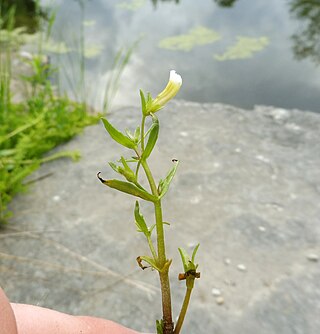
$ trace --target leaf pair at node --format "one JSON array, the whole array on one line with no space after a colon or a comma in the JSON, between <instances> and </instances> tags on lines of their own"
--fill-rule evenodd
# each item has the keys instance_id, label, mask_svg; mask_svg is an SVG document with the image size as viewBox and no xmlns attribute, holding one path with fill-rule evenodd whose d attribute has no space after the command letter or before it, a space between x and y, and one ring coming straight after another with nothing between
<instances>
[{"instance_id":1,"label":"leaf pair at node","mask_svg":"<svg viewBox=\"0 0 320 334\"><path fill-rule=\"evenodd\" d=\"M135 131L133 135L128 128L125 131L128 137L132 140L137 144L140 142L141 136L141 131L140 126L138 126Z\"/></svg>"},{"instance_id":2,"label":"leaf pair at node","mask_svg":"<svg viewBox=\"0 0 320 334\"><path fill-rule=\"evenodd\" d=\"M151 234L155 226L155 224L154 224L150 227L148 227L145 221L144 217L140 212L140 208L138 200L137 202L136 200L134 212L135 222L137 227L137 231L140 232L141 232L148 238L152 237L151 236Z\"/></svg>"},{"instance_id":3,"label":"leaf pair at node","mask_svg":"<svg viewBox=\"0 0 320 334\"><path fill-rule=\"evenodd\" d=\"M149 133L148 141L142 153L141 159L145 160L149 157L153 150L157 141L159 133L159 122L156 116L152 114L151 113L152 119L152 124L146 135Z\"/></svg>"},{"instance_id":4,"label":"leaf pair at node","mask_svg":"<svg viewBox=\"0 0 320 334\"><path fill-rule=\"evenodd\" d=\"M156 202L158 201L158 197L151 194L135 185L131 183L114 179L106 180L100 177L100 171L97 175L97 176L101 182L109 187L128 194L141 198L147 201Z\"/></svg>"},{"instance_id":5,"label":"leaf pair at node","mask_svg":"<svg viewBox=\"0 0 320 334\"><path fill-rule=\"evenodd\" d=\"M130 149L135 149L137 145L134 138L132 138L127 135L125 135L114 127L111 124L107 119L103 118L101 118L105 128L113 140L114 140L121 145Z\"/></svg>"},{"instance_id":6,"label":"leaf pair at node","mask_svg":"<svg viewBox=\"0 0 320 334\"><path fill-rule=\"evenodd\" d=\"M173 166L170 170L165 178L159 182L158 189L159 199L160 199L166 194L168 190L172 180L175 175L177 168L179 164L179 161L175 159L172 160L174 165Z\"/></svg>"},{"instance_id":7,"label":"leaf pair at node","mask_svg":"<svg viewBox=\"0 0 320 334\"><path fill-rule=\"evenodd\" d=\"M201 244L197 244L193 251L191 258L191 260L189 256L183 248L178 248L182 261L183 266L185 274L191 273L195 273L198 266L198 264L195 264L195 257L197 252L200 245ZM185 278L180 278L182 279L186 278L184 277ZM199 275L198 275L199 277L201 276Z\"/></svg>"},{"instance_id":8,"label":"leaf pair at node","mask_svg":"<svg viewBox=\"0 0 320 334\"><path fill-rule=\"evenodd\" d=\"M150 113L150 111L149 111L152 104L153 100L150 93L147 94L147 98L145 98L145 96L142 90L140 88L140 95L141 101L142 113L144 116L148 116Z\"/></svg>"},{"instance_id":9,"label":"leaf pair at node","mask_svg":"<svg viewBox=\"0 0 320 334\"><path fill-rule=\"evenodd\" d=\"M121 145L130 149L137 150L137 146L140 142L141 138L141 130L138 125L133 135L127 128L126 135L121 132L114 127L107 119L103 118L102 119L105 128L111 137L111 138ZM146 160L150 155L153 150L158 138L159 130L159 122L156 116L152 114L148 114L152 117L152 124L150 128L145 135L145 138L148 134L148 141L141 155L141 159Z\"/></svg>"},{"instance_id":10,"label":"leaf pair at node","mask_svg":"<svg viewBox=\"0 0 320 334\"><path fill-rule=\"evenodd\" d=\"M140 188L143 188L138 184L136 175L135 174L132 169L131 169L127 163L127 162L123 156L122 156L120 160L123 166L118 166L114 163L113 162L109 162L110 167L116 172L122 175L126 178L126 180L132 183L133 183Z\"/></svg>"}]
</instances>

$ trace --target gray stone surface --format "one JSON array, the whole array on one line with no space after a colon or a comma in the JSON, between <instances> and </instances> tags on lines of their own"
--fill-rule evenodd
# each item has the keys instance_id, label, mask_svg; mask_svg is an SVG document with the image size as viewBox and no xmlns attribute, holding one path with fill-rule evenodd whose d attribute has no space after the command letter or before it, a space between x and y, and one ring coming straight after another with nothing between
<instances>
[{"instance_id":1,"label":"gray stone surface","mask_svg":"<svg viewBox=\"0 0 320 334\"><path fill-rule=\"evenodd\" d=\"M202 277L197 281L184 333L244 334L316 334L320 332L320 262L308 260L309 254L320 255L320 114L261 106L249 111L219 104L201 104L179 101L172 103L158 114L162 126L159 143L152 157L151 165L158 180L170 167L172 158L180 159L181 163L176 177L164 202L164 219L172 223L166 230L169 257L174 258L171 272L174 314L178 313L184 292L184 285L175 279L181 268L177 247L181 246L189 249L200 241L198 260ZM153 331L153 319L161 317L157 274L137 268L135 257L147 253L147 246L141 235L136 233L132 217L134 199L103 186L95 177L99 170L105 178L113 175L106 162L114 161L127 152L111 141L101 124L86 129L84 133L59 149L63 150L80 149L83 158L77 164L67 160L56 161L41 167L32 177L50 176L34 183L27 194L17 197L12 204L14 215L8 229L0 233L0 282L13 301L36 304L75 314L87 314L109 318L141 331ZM122 128L133 128L139 116L139 108L124 108L115 111L110 117L111 121ZM143 205L142 210L148 221L152 222L152 206ZM219 289L223 303L218 303L212 289Z\"/></svg>"}]
</instances>

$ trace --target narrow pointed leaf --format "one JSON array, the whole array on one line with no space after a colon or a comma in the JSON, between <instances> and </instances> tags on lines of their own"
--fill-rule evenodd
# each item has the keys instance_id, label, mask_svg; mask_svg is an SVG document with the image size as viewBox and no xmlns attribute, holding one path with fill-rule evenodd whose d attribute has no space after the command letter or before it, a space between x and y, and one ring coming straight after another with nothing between
<instances>
[{"instance_id":1,"label":"narrow pointed leaf","mask_svg":"<svg viewBox=\"0 0 320 334\"><path fill-rule=\"evenodd\" d=\"M153 100L151 95L150 92L148 92L147 97L147 102L145 103L149 104L147 103L152 103L152 99Z\"/></svg>"},{"instance_id":2,"label":"narrow pointed leaf","mask_svg":"<svg viewBox=\"0 0 320 334\"><path fill-rule=\"evenodd\" d=\"M143 215L140 214L140 210L139 203L140 202L136 201L134 212L134 213L136 224L140 232L144 233L144 235L149 237L150 235L150 233L144 218Z\"/></svg>"},{"instance_id":3,"label":"narrow pointed leaf","mask_svg":"<svg viewBox=\"0 0 320 334\"><path fill-rule=\"evenodd\" d=\"M190 259L188 255L183 248L178 248L182 261L184 269L184 270L186 273L189 269L189 265Z\"/></svg>"},{"instance_id":4,"label":"narrow pointed leaf","mask_svg":"<svg viewBox=\"0 0 320 334\"><path fill-rule=\"evenodd\" d=\"M146 115L146 102L144 94L142 90L140 88L140 93L141 101L142 111L143 115Z\"/></svg>"},{"instance_id":5,"label":"narrow pointed leaf","mask_svg":"<svg viewBox=\"0 0 320 334\"><path fill-rule=\"evenodd\" d=\"M156 320L156 324L157 334L163 334L163 321L162 319L160 320Z\"/></svg>"},{"instance_id":6,"label":"narrow pointed leaf","mask_svg":"<svg viewBox=\"0 0 320 334\"><path fill-rule=\"evenodd\" d=\"M160 181L158 189L159 189L159 199L161 199L167 192L169 188L171 182L176 172L179 162L178 160L174 161L174 165L168 173L165 179Z\"/></svg>"},{"instance_id":7,"label":"narrow pointed leaf","mask_svg":"<svg viewBox=\"0 0 320 334\"><path fill-rule=\"evenodd\" d=\"M130 130L129 129L125 129L125 132L129 138L129 139L133 140L134 138L134 137Z\"/></svg>"},{"instance_id":8,"label":"narrow pointed leaf","mask_svg":"<svg viewBox=\"0 0 320 334\"><path fill-rule=\"evenodd\" d=\"M134 139L136 143L138 143L140 139L141 131L140 126L138 126L135 131L134 134Z\"/></svg>"},{"instance_id":9,"label":"narrow pointed leaf","mask_svg":"<svg viewBox=\"0 0 320 334\"><path fill-rule=\"evenodd\" d=\"M193 251L192 255L192 259L190 261L190 258L186 252L183 248L178 248L182 261L185 273L192 271L190 270L194 271L197 269L198 265L194 263L194 259L200 244L198 244Z\"/></svg>"},{"instance_id":10,"label":"narrow pointed leaf","mask_svg":"<svg viewBox=\"0 0 320 334\"><path fill-rule=\"evenodd\" d=\"M200 243L198 243L194 249L192 255L191 261L194 263L195 263L195 257L197 252L200 245Z\"/></svg>"},{"instance_id":11,"label":"narrow pointed leaf","mask_svg":"<svg viewBox=\"0 0 320 334\"><path fill-rule=\"evenodd\" d=\"M159 130L159 123L158 119L154 116L153 117L153 122L151 126L147 144L146 145L145 149L142 155L142 159L147 159L150 155L155 145L158 138Z\"/></svg>"},{"instance_id":12,"label":"narrow pointed leaf","mask_svg":"<svg viewBox=\"0 0 320 334\"><path fill-rule=\"evenodd\" d=\"M140 256L140 259L146 262L153 268L160 272L161 271L159 267L158 267L156 262L153 258L146 256Z\"/></svg>"},{"instance_id":13,"label":"narrow pointed leaf","mask_svg":"<svg viewBox=\"0 0 320 334\"><path fill-rule=\"evenodd\" d=\"M135 174L130 168L123 157L122 156L120 161L123 163L123 168L122 166L118 166L114 163L113 162L109 162L110 167L116 172L122 175L126 178L126 180L133 183L139 187L139 188L143 188L141 186L137 184L137 182Z\"/></svg>"},{"instance_id":14,"label":"narrow pointed leaf","mask_svg":"<svg viewBox=\"0 0 320 334\"><path fill-rule=\"evenodd\" d=\"M114 139L117 143L121 144L121 145L131 149L135 148L136 144L135 145L134 141L129 138L112 126L110 122L108 122L108 120L104 118L101 118L105 128L113 140Z\"/></svg>"},{"instance_id":15,"label":"narrow pointed leaf","mask_svg":"<svg viewBox=\"0 0 320 334\"><path fill-rule=\"evenodd\" d=\"M111 162L108 163L113 170L118 173L119 173L118 167L115 163Z\"/></svg>"},{"instance_id":16,"label":"narrow pointed leaf","mask_svg":"<svg viewBox=\"0 0 320 334\"><path fill-rule=\"evenodd\" d=\"M122 155L120 160L126 170L131 171L132 171L127 163L127 162L123 156Z\"/></svg>"},{"instance_id":17,"label":"narrow pointed leaf","mask_svg":"<svg viewBox=\"0 0 320 334\"><path fill-rule=\"evenodd\" d=\"M149 228L150 236L152 232L156 225L157 224L154 224Z\"/></svg>"},{"instance_id":18,"label":"narrow pointed leaf","mask_svg":"<svg viewBox=\"0 0 320 334\"><path fill-rule=\"evenodd\" d=\"M124 168L119 167L121 174L124 175L127 180L127 181L131 182L135 184L140 188L141 188L141 186L137 184L137 179L135 174L132 169L131 169L127 163L127 162L124 157L121 157L120 161L122 162Z\"/></svg>"},{"instance_id":19,"label":"narrow pointed leaf","mask_svg":"<svg viewBox=\"0 0 320 334\"><path fill-rule=\"evenodd\" d=\"M114 179L109 180L105 180L100 177L100 173L98 173L98 177L101 182L111 188L113 188L125 193L138 197L139 197L145 200L153 202L155 202L159 199L157 197L145 191L131 183Z\"/></svg>"},{"instance_id":20,"label":"narrow pointed leaf","mask_svg":"<svg viewBox=\"0 0 320 334\"><path fill-rule=\"evenodd\" d=\"M144 191L131 183L113 179L114 180L106 180L105 184L110 187L137 197L139 197L148 201L154 202L157 201L157 197Z\"/></svg>"},{"instance_id":21,"label":"narrow pointed leaf","mask_svg":"<svg viewBox=\"0 0 320 334\"><path fill-rule=\"evenodd\" d=\"M150 111L149 111L153 101L152 97L150 93L149 94L148 92L146 101L146 105L145 109L146 109L145 113L146 117L148 115L150 115Z\"/></svg>"}]
</instances>

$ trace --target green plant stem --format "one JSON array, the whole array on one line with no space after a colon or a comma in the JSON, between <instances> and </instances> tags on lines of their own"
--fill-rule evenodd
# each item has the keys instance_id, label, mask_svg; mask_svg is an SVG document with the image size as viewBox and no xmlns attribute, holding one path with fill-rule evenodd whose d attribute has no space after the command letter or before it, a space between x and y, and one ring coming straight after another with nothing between
<instances>
[{"instance_id":1,"label":"green plant stem","mask_svg":"<svg viewBox=\"0 0 320 334\"><path fill-rule=\"evenodd\" d=\"M73 159L75 161L79 159L81 154L77 151L62 151L64 152L59 152L57 153L41 159L30 159L19 161L17 161L13 159L1 159L2 164L10 164L27 165L39 163L40 164L46 163L54 160L66 157L69 158Z\"/></svg>"},{"instance_id":2,"label":"green plant stem","mask_svg":"<svg viewBox=\"0 0 320 334\"><path fill-rule=\"evenodd\" d=\"M164 238L164 232L163 228L162 213L161 202L159 199L158 201L154 203L155 213L156 226L157 236L158 260L158 264L161 269L164 265L166 261L165 247ZM153 195L158 196L158 191L153 177L150 169L146 161L142 159L141 163L146 175Z\"/></svg>"},{"instance_id":3,"label":"green plant stem","mask_svg":"<svg viewBox=\"0 0 320 334\"><path fill-rule=\"evenodd\" d=\"M0 144L1 144L6 141L18 134L37 124L38 123L44 118L45 114L46 113L42 113L40 116L33 120L29 123L19 127L11 132L7 134L7 135L0 139Z\"/></svg>"},{"instance_id":4,"label":"green plant stem","mask_svg":"<svg viewBox=\"0 0 320 334\"><path fill-rule=\"evenodd\" d=\"M162 214L161 200L154 202L155 215L157 238L157 248L158 252L157 263L161 271L159 271L162 299L163 321L163 334L172 334L173 332L172 312L171 299L170 285L169 278L169 268L170 264L166 258L165 244L163 223ZM141 164L144 170L150 186L153 195L159 196L157 187L150 169L146 160L142 159ZM146 115L143 115L141 125L141 148L143 154L144 148L144 132Z\"/></svg>"},{"instance_id":5,"label":"green plant stem","mask_svg":"<svg viewBox=\"0 0 320 334\"><path fill-rule=\"evenodd\" d=\"M141 130L140 128L141 134L141 149L143 153L144 150L144 139L145 135L144 133L145 123L146 117L144 114L142 117L141 126Z\"/></svg>"},{"instance_id":6,"label":"green plant stem","mask_svg":"<svg viewBox=\"0 0 320 334\"><path fill-rule=\"evenodd\" d=\"M172 319L172 312L171 299L170 284L168 272L168 267L166 270L159 273L160 277L161 288L162 298L163 321L163 334L173 334L173 330L174 326Z\"/></svg>"},{"instance_id":7,"label":"green plant stem","mask_svg":"<svg viewBox=\"0 0 320 334\"><path fill-rule=\"evenodd\" d=\"M80 159L80 152L78 151L62 151L44 158L40 159L40 163L45 163L58 159L63 158L65 157L70 158L75 161L76 161Z\"/></svg>"},{"instance_id":8,"label":"green plant stem","mask_svg":"<svg viewBox=\"0 0 320 334\"><path fill-rule=\"evenodd\" d=\"M157 254L154 247L150 236L147 238L147 239L149 247L155 261L157 260Z\"/></svg>"},{"instance_id":9,"label":"green plant stem","mask_svg":"<svg viewBox=\"0 0 320 334\"><path fill-rule=\"evenodd\" d=\"M163 224L161 202L159 199L158 201L154 203L157 237L158 259L158 265L162 270L159 272L161 288L162 298L163 322L164 323L163 334L172 334L173 332L172 312L171 301L171 297L169 277L169 265L167 265L167 261L166 256ZM152 192L155 196L158 196L158 191L151 172L148 165L146 161L142 161L141 164L144 169L151 188Z\"/></svg>"},{"instance_id":10,"label":"green plant stem","mask_svg":"<svg viewBox=\"0 0 320 334\"><path fill-rule=\"evenodd\" d=\"M180 312L179 317L174 330L174 334L179 334L184 321L185 316L188 308L189 303L192 290L192 287L187 287L186 293L185 296L182 307Z\"/></svg>"}]
</instances>

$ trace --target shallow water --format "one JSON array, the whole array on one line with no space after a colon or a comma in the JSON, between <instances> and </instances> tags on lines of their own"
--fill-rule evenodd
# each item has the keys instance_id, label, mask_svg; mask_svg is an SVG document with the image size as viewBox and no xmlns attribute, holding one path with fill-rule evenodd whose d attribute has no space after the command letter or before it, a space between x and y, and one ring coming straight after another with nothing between
<instances>
[{"instance_id":1,"label":"shallow water","mask_svg":"<svg viewBox=\"0 0 320 334\"><path fill-rule=\"evenodd\" d=\"M317 55L307 55L303 60L297 60L293 50L295 43L292 36L298 33L310 21L303 19L298 19L292 9L299 0L282 1L276 0L236 0L231 8L219 6L222 1L205 0L197 1L192 0L170 1L134 0L119 1L111 0L92 0L84 3L84 19L81 15L79 1L56 0L58 12L54 33L56 38L71 42L83 19L87 47L98 55L87 60L87 68L88 92L94 104L98 104L115 55L119 48L131 45L141 36L141 40L125 70L116 100L117 104L139 103L138 89L142 89L156 95L166 83L170 69L175 69L182 75L184 82L178 97L192 101L226 103L245 108L251 108L255 105L272 105L278 107L319 111L320 68L316 65ZM307 35L303 33L301 39L306 39ZM61 56L66 61L71 57Z\"/></svg>"}]
</instances>

